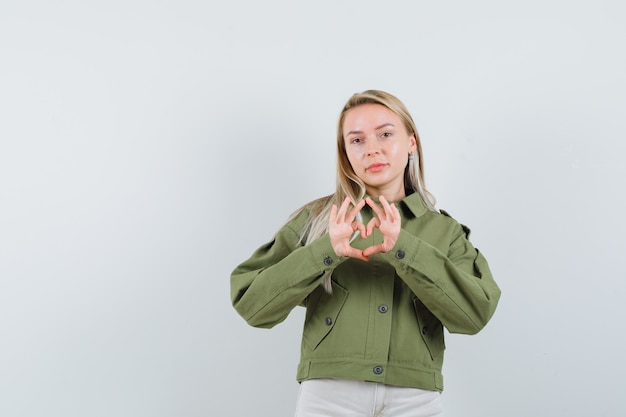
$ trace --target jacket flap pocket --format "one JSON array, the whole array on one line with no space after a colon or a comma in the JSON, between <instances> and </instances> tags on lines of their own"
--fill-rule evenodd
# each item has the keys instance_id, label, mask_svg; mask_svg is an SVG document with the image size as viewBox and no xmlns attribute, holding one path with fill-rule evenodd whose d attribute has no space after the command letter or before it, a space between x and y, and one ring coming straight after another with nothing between
<instances>
[{"instance_id":1,"label":"jacket flap pocket","mask_svg":"<svg viewBox=\"0 0 626 417\"><path fill-rule=\"evenodd\" d=\"M419 326L420 334L430 353L431 359L440 359L443 354L445 348L443 326L442 324L418 298L414 298L413 302Z\"/></svg>"},{"instance_id":2,"label":"jacket flap pocket","mask_svg":"<svg viewBox=\"0 0 626 417\"><path fill-rule=\"evenodd\" d=\"M330 294L320 287L312 293L307 306L307 311L304 328L303 341L309 348L316 349L319 345L333 329L343 306L348 296L348 291L334 281L331 281L332 287L332 293Z\"/></svg>"}]
</instances>

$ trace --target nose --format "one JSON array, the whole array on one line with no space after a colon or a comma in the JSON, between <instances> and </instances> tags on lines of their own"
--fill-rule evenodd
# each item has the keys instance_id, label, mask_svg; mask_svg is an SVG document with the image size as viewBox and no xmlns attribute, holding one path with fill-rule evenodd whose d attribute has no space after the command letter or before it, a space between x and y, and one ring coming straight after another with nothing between
<instances>
[{"instance_id":1,"label":"nose","mask_svg":"<svg viewBox=\"0 0 626 417\"><path fill-rule=\"evenodd\" d=\"M372 137L374 138L369 138L366 142L366 152L367 156L371 156L376 155L380 153L380 145L376 137Z\"/></svg>"}]
</instances>

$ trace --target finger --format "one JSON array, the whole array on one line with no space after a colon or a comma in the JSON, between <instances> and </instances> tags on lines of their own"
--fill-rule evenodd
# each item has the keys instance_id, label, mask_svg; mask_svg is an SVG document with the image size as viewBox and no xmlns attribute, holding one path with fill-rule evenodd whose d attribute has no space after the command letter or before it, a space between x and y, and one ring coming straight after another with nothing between
<instances>
[{"instance_id":1,"label":"finger","mask_svg":"<svg viewBox=\"0 0 626 417\"><path fill-rule=\"evenodd\" d=\"M382 217L384 216L384 212L379 205L375 203L372 199L368 197L366 200L368 205L371 207L378 217Z\"/></svg>"},{"instance_id":2,"label":"finger","mask_svg":"<svg viewBox=\"0 0 626 417\"><path fill-rule=\"evenodd\" d=\"M333 204L331 208L331 210L329 218L329 224L337 222L336 221L337 217L337 213L338 209L336 204Z\"/></svg>"},{"instance_id":3,"label":"finger","mask_svg":"<svg viewBox=\"0 0 626 417\"><path fill-rule=\"evenodd\" d=\"M362 260L366 262L370 261L369 260L369 257L364 255L362 251L354 248L353 248L348 252L348 256Z\"/></svg>"},{"instance_id":4,"label":"finger","mask_svg":"<svg viewBox=\"0 0 626 417\"><path fill-rule=\"evenodd\" d=\"M365 201L364 200L360 200L352 209L349 213L348 215L348 219L346 220L354 220L357 215L364 206L365 205Z\"/></svg>"},{"instance_id":5,"label":"finger","mask_svg":"<svg viewBox=\"0 0 626 417\"><path fill-rule=\"evenodd\" d=\"M394 221L398 218L399 218L399 212L396 206L389 203L384 196L381 196L380 199L381 202L387 217L388 217L387 220Z\"/></svg>"},{"instance_id":6,"label":"finger","mask_svg":"<svg viewBox=\"0 0 626 417\"><path fill-rule=\"evenodd\" d=\"M391 214L391 209L390 205L384 196L381 196L380 199L381 204L384 210L387 215Z\"/></svg>"},{"instance_id":7,"label":"finger","mask_svg":"<svg viewBox=\"0 0 626 417\"><path fill-rule=\"evenodd\" d=\"M366 238L367 237L367 233L365 225L363 225L363 223L359 221L354 221L351 226L353 231L357 231L357 229L360 233L362 238Z\"/></svg>"},{"instance_id":8,"label":"finger","mask_svg":"<svg viewBox=\"0 0 626 417\"><path fill-rule=\"evenodd\" d=\"M391 210L394 216L394 220L396 220L400 221L401 219L400 211L399 211L398 207L394 204L392 204L391 206L390 204Z\"/></svg>"},{"instance_id":9,"label":"finger","mask_svg":"<svg viewBox=\"0 0 626 417\"><path fill-rule=\"evenodd\" d=\"M376 228L380 226L381 222L379 218L378 217L374 217L368 222L367 227L367 236L371 236L371 235L373 232L374 228Z\"/></svg>"},{"instance_id":10,"label":"finger","mask_svg":"<svg viewBox=\"0 0 626 417\"><path fill-rule=\"evenodd\" d=\"M374 245L369 247L364 250L363 251L363 256L368 257L374 254L381 253L384 251L384 244L380 244L378 245Z\"/></svg>"},{"instance_id":11,"label":"finger","mask_svg":"<svg viewBox=\"0 0 626 417\"><path fill-rule=\"evenodd\" d=\"M346 214L348 207L350 203L350 198L346 197L343 202L338 212L338 222L344 222L346 219Z\"/></svg>"}]
</instances>

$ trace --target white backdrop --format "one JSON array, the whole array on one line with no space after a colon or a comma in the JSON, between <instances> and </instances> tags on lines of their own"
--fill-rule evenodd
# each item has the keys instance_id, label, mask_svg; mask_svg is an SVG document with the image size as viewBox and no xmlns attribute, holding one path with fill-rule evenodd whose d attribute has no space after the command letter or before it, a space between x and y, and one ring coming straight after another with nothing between
<instances>
[{"instance_id":1,"label":"white backdrop","mask_svg":"<svg viewBox=\"0 0 626 417\"><path fill-rule=\"evenodd\" d=\"M2 417L59 416L291 416L298 389L295 376L303 311L298 310L272 331L249 328L229 304L229 275L233 268L267 240L297 206L334 190L334 129L339 111L351 93L371 88L387 90L403 100L416 119L424 147L427 183L441 207L472 228L472 241L486 254L504 296L489 326L477 336L447 336L444 402L449 417L624 416L624 278L626 87L626 14L620 0L556 1L284 1L117 0L99 1L2 1L0 11L0 411Z\"/></svg>"}]
</instances>

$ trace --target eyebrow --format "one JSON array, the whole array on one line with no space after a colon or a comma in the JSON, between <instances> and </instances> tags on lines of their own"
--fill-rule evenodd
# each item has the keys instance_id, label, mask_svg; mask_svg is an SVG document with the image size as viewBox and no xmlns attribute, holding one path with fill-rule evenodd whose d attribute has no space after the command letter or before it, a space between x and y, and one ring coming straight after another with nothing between
<instances>
[{"instance_id":1,"label":"eyebrow","mask_svg":"<svg viewBox=\"0 0 626 417\"><path fill-rule=\"evenodd\" d=\"M395 127L395 125L391 123L385 123L375 128L375 130L379 130L385 127ZM352 134L361 134L364 132L360 131L350 131L344 136L348 136Z\"/></svg>"}]
</instances>

